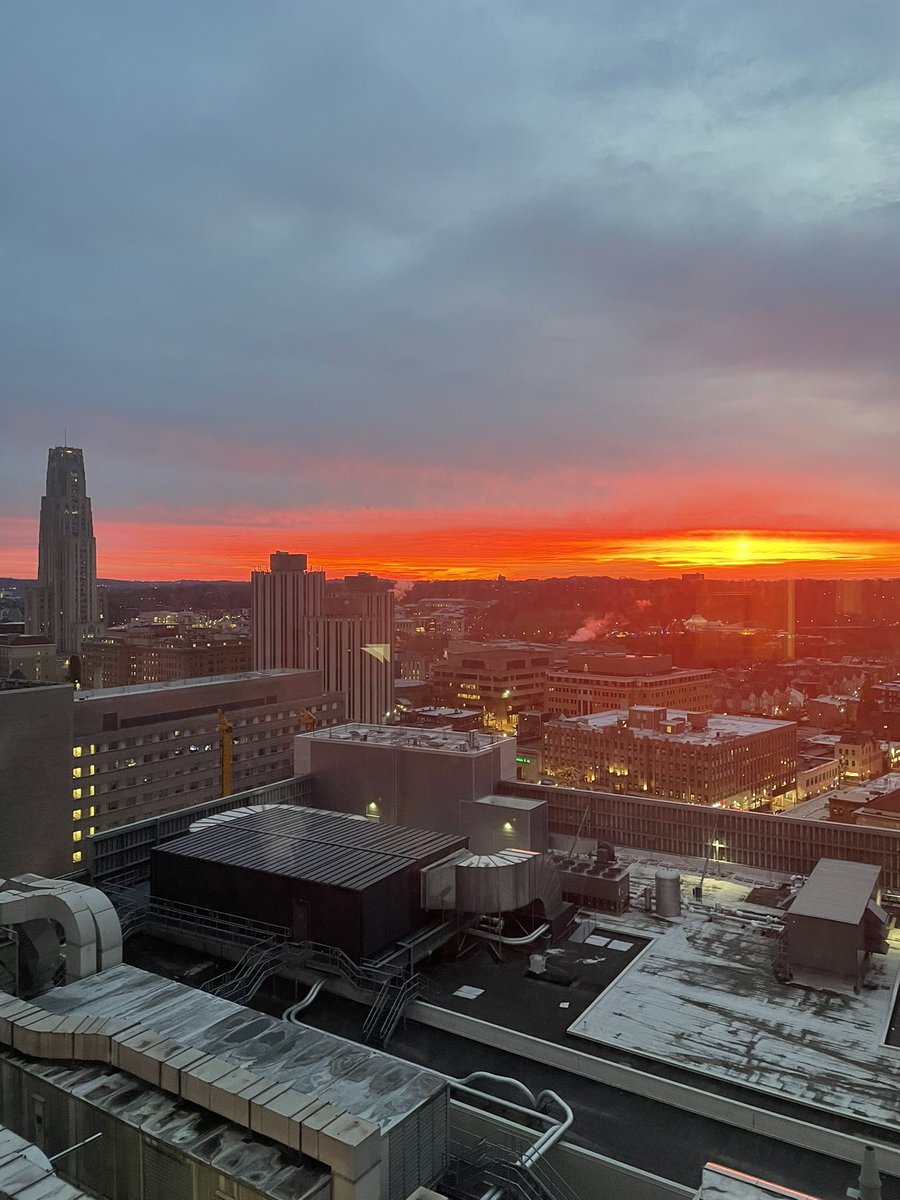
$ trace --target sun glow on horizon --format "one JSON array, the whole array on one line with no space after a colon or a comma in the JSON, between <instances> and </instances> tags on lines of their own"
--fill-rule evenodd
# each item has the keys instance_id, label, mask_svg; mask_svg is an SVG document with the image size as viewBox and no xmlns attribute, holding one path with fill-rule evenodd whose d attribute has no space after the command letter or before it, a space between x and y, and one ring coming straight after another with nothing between
<instances>
[{"instance_id":1,"label":"sun glow on horizon","mask_svg":"<svg viewBox=\"0 0 900 1200\"><path fill-rule=\"evenodd\" d=\"M508 523L453 522L451 514L421 513L421 525L396 523L387 512L341 514L341 521L316 520L308 514L283 514L269 526L262 522L215 523L202 519L96 520L99 574L105 578L142 580L209 579L247 580L252 569L265 565L272 550L284 549L307 553L311 564L334 577L363 570L391 578L443 580L496 577L523 578L606 575L659 578L691 571L756 578L900 576L900 531L785 531L747 528L613 531L578 517L553 523L535 518ZM33 579L36 568L37 521L0 522L0 574Z\"/></svg>"}]
</instances>

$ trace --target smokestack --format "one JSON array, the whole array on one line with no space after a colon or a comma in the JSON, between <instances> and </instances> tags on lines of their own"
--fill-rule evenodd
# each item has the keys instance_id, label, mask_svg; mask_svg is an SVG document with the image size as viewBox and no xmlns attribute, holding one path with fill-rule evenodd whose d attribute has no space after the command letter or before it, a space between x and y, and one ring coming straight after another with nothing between
<instances>
[{"instance_id":1,"label":"smokestack","mask_svg":"<svg viewBox=\"0 0 900 1200\"><path fill-rule=\"evenodd\" d=\"M792 662L796 656L796 581L790 578L787 582L786 645L786 659Z\"/></svg>"}]
</instances>

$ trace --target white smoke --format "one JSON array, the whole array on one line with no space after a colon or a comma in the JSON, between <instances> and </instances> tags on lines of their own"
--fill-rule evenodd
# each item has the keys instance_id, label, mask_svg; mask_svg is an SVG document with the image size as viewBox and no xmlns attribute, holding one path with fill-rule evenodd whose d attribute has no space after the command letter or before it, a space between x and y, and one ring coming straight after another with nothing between
<instances>
[{"instance_id":1,"label":"white smoke","mask_svg":"<svg viewBox=\"0 0 900 1200\"><path fill-rule=\"evenodd\" d=\"M393 586L391 590L394 597L397 602L401 602L408 593L415 585L415 581L409 580L399 580Z\"/></svg>"},{"instance_id":2,"label":"white smoke","mask_svg":"<svg viewBox=\"0 0 900 1200\"><path fill-rule=\"evenodd\" d=\"M604 636L617 622L617 617L615 613L609 612L601 618L590 617L585 622L575 633L568 638L568 642L588 642Z\"/></svg>"},{"instance_id":3,"label":"white smoke","mask_svg":"<svg viewBox=\"0 0 900 1200\"><path fill-rule=\"evenodd\" d=\"M636 600L635 604L635 608L640 611L646 610L652 607L652 601L649 599L644 598Z\"/></svg>"}]
</instances>

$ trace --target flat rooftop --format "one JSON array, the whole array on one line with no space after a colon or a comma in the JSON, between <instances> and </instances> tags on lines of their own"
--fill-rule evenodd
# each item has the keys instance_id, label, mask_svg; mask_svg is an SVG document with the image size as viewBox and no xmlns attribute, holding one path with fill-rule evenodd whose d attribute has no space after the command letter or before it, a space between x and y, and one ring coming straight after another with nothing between
<instances>
[{"instance_id":1,"label":"flat rooftop","mask_svg":"<svg viewBox=\"0 0 900 1200\"><path fill-rule=\"evenodd\" d=\"M409 749L459 753L481 753L508 739L479 731L460 732L440 729L405 726L349 723L339 726L327 727L299 735L304 738L345 743L356 743L391 749Z\"/></svg>"},{"instance_id":2,"label":"flat rooftop","mask_svg":"<svg viewBox=\"0 0 900 1200\"><path fill-rule=\"evenodd\" d=\"M663 730L643 728L629 722L627 731L637 737L668 740L697 745L711 745L721 740L746 737L794 727L792 722L745 716L710 715L706 728L697 729L687 728L682 732L667 732ZM568 726L600 732L617 727L620 722L628 720L629 714L628 710L611 710L584 716L564 718L558 723ZM666 722L688 720L688 711L669 709ZM646 706L633 706L641 712L649 711Z\"/></svg>"},{"instance_id":3,"label":"flat rooftop","mask_svg":"<svg viewBox=\"0 0 900 1200\"><path fill-rule=\"evenodd\" d=\"M197 689L239 682L285 679L315 674L311 671L294 669L273 669L261 671L246 671L228 674L122 686L98 689L82 689L74 693L75 701L102 700L117 696L128 696L161 691L176 691L184 689Z\"/></svg>"},{"instance_id":4,"label":"flat rooftop","mask_svg":"<svg viewBox=\"0 0 900 1200\"><path fill-rule=\"evenodd\" d=\"M193 1048L249 1069L334 1104L337 1108L375 1123L384 1133L447 1087L441 1076L383 1053L303 1025L295 1025L125 964L80 981L56 988L31 1002L51 1013L89 1017L111 1017L137 1021L188 1048Z\"/></svg>"},{"instance_id":5,"label":"flat rooftop","mask_svg":"<svg viewBox=\"0 0 900 1200\"><path fill-rule=\"evenodd\" d=\"M647 949L568 1027L568 1034L588 1044L613 1047L648 1059L900 1132L896 1095L900 1082L900 1054L885 1043L900 966L900 943L893 936L889 955L873 957L873 974L858 995L778 983L771 968L775 945L771 920L784 910L759 908L748 901L754 889L736 879L705 877L703 903L689 902L691 877L684 873L682 917L667 920L634 912L601 918L606 929L643 930L656 934Z\"/></svg>"}]
</instances>

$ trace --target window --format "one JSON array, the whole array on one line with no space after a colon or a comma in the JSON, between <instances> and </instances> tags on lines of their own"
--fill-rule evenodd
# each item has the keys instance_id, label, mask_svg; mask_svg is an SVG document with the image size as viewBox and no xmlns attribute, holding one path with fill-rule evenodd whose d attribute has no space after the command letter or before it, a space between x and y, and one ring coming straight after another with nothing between
<instances>
[{"instance_id":1,"label":"window","mask_svg":"<svg viewBox=\"0 0 900 1200\"><path fill-rule=\"evenodd\" d=\"M75 746L72 751L73 757L81 757L82 753L82 748L79 746Z\"/></svg>"},{"instance_id":2,"label":"window","mask_svg":"<svg viewBox=\"0 0 900 1200\"><path fill-rule=\"evenodd\" d=\"M73 842L80 842L82 839L82 833L79 829L73 832L72 838Z\"/></svg>"},{"instance_id":3,"label":"window","mask_svg":"<svg viewBox=\"0 0 900 1200\"><path fill-rule=\"evenodd\" d=\"M74 821L78 821L82 819L82 811L80 808L72 810L72 818Z\"/></svg>"},{"instance_id":4,"label":"window","mask_svg":"<svg viewBox=\"0 0 900 1200\"><path fill-rule=\"evenodd\" d=\"M76 801L82 798L82 787L78 787L73 789L72 794L72 799Z\"/></svg>"},{"instance_id":5,"label":"window","mask_svg":"<svg viewBox=\"0 0 900 1200\"><path fill-rule=\"evenodd\" d=\"M82 768L79 766L73 768L72 773L73 778L80 779L82 775Z\"/></svg>"},{"instance_id":6,"label":"window","mask_svg":"<svg viewBox=\"0 0 900 1200\"><path fill-rule=\"evenodd\" d=\"M72 863L80 863L82 860L82 852L79 850L75 850L72 855Z\"/></svg>"}]
</instances>

